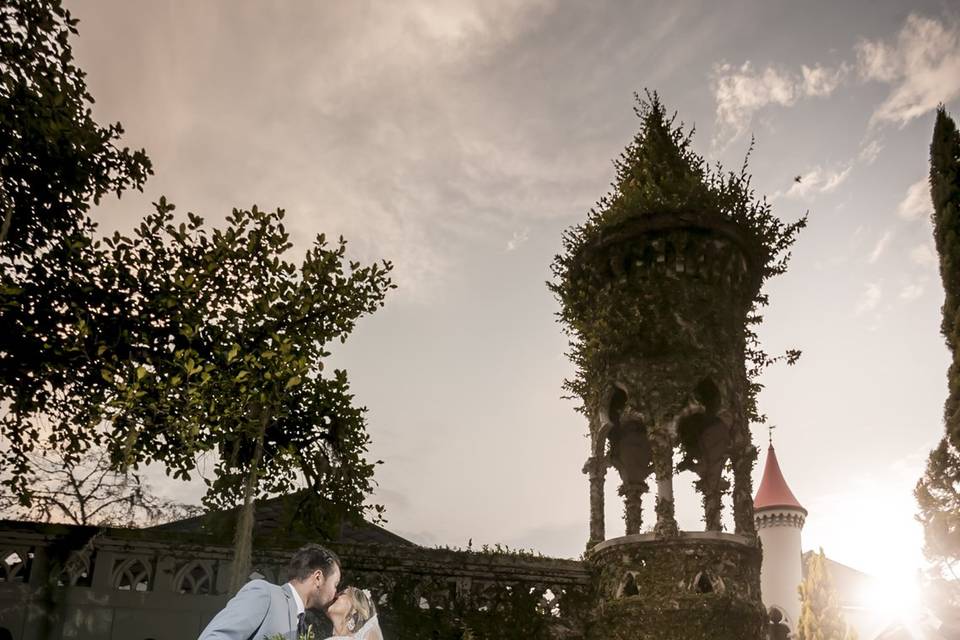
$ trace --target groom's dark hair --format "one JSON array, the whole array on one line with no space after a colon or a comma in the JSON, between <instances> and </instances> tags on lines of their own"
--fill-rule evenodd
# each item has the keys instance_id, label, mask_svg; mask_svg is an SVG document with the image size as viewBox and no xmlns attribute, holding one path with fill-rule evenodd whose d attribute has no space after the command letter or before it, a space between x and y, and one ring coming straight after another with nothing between
<instances>
[{"instance_id":1,"label":"groom's dark hair","mask_svg":"<svg viewBox=\"0 0 960 640\"><path fill-rule=\"evenodd\" d=\"M328 549L318 544L311 543L302 547L293 554L288 565L288 579L301 581L306 579L310 574L319 569L325 577L329 577L335 566L341 567L340 560L336 554Z\"/></svg>"}]
</instances>

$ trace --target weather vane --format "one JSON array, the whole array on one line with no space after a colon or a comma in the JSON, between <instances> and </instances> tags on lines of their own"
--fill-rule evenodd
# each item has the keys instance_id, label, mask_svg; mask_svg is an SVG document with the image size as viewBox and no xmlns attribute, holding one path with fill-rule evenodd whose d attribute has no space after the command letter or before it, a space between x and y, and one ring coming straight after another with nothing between
<instances>
[{"instance_id":1,"label":"weather vane","mask_svg":"<svg viewBox=\"0 0 960 640\"><path fill-rule=\"evenodd\" d=\"M768 425L768 434L769 446L772 447L772 437L773 431L776 427L777 426L770 424L772 425Z\"/></svg>"}]
</instances>

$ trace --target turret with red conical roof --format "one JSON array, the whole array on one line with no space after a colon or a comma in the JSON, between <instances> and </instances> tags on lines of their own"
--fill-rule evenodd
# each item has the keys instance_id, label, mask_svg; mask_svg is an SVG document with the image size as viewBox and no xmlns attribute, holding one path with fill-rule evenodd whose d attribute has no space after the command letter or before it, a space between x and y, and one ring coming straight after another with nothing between
<instances>
[{"instance_id":1,"label":"turret with red conical roof","mask_svg":"<svg viewBox=\"0 0 960 640\"><path fill-rule=\"evenodd\" d=\"M761 482L754 501L754 509L755 513L763 510L779 508L790 508L800 510L806 515L807 511L801 505L790 489L783 476L772 441L768 449L767 457Z\"/></svg>"},{"instance_id":2,"label":"turret with red conical roof","mask_svg":"<svg viewBox=\"0 0 960 640\"><path fill-rule=\"evenodd\" d=\"M783 616L783 621L795 632L800 611L799 586L802 579L802 565L801 532L808 512L792 492L783 475L771 438L758 491L754 500L754 517L763 552L763 559L761 571L761 598L766 608L779 610Z\"/></svg>"}]
</instances>

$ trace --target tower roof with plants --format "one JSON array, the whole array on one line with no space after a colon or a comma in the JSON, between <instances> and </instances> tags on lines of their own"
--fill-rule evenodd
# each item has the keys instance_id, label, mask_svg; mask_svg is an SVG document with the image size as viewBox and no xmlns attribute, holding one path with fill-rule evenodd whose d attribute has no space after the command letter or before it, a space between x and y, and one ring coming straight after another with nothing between
<instances>
[{"instance_id":1,"label":"tower roof with plants","mask_svg":"<svg viewBox=\"0 0 960 640\"><path fill-rule=\"evenodd\" d=\"M590 211L585 221L564 231L562 251L552 263L553 281L548 284L562 306L558 317L571 339L571 358L578 367L577 378L568 382L565 388L584 398L592 354L591 340L585 339L585 326L598 326L595 292L588 283L598 274L593 254L601 255L605 246L644 231L667 231L673 228L694 227L729 238L742 248L754 281L752 307L746 328L748 372L752 378L774 359L762 351L751 326L762 320L758 310L768 303L760 288L769 277L785 272L791 246L807 218L785 223L773 214L770 204L755 194L747 168L749 151L739 172L725 171L720 164L711 165L693 149L694 128L688 128L666 109L657 93L648 91L636 97L635 111L641 128L614 163L615 175L610 190ZM751 393L750 414L755 421L764 420L756 413ZM790 350L785 357L792 362L800 353Z\"/></svg>"}]
</instances>

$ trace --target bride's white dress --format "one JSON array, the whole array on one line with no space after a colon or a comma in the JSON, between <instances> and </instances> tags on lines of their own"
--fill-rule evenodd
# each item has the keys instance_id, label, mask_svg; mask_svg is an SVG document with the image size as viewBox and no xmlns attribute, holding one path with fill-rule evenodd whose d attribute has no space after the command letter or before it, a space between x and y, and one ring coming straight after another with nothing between
<instances>
[{"instance_id":1,"label":"bride's white dress","mask_svg":"<svg viewBox=\"0 0 960 640\"><path fill-rule=\"evenodd\" d=\"M327 640L383 640L383 636L380 629L377 615L374 615L358 630L351 635L343 636L333 636Z\"/></svg>"}]
</instances>

